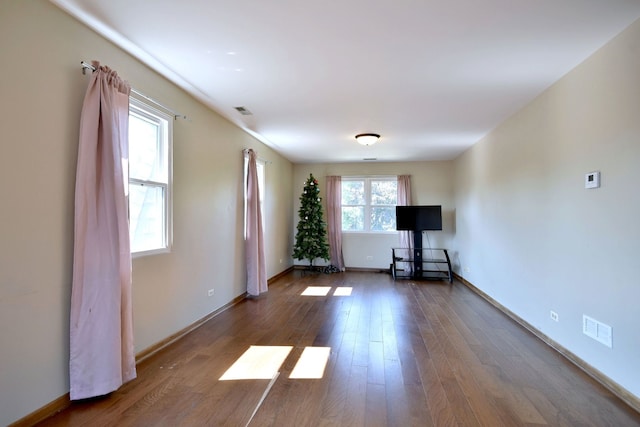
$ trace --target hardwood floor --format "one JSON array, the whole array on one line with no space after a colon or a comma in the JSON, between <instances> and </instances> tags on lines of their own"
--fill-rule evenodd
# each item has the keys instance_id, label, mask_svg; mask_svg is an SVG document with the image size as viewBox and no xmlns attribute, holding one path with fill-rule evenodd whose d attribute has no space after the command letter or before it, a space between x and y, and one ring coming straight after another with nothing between
<instances>
[{"instance_id":1,"label":"hardwood floor","mask_svg":"<svg viewBox=\"0 0 640 427\"><path fill-rule=\"evenodd\" d=\"M388 274L355 272L332 274L306 274L296 270L271 285L268 294L233 306L174 344L142 362L138 368L138 378L107 397L78 403L40 424L44 426L178 426L487 426L639 426L640 415L565 359L459 282L433 282L393 281ZM251 346L292 346L276 378L222 381L218 379ZM322 379L289 379L289 375L307 346L331 348ZM328 296L300 296L307 287L331 287ZM333 296L337 288L352 288L351 296Z\"/></svg>"}]
</instances>

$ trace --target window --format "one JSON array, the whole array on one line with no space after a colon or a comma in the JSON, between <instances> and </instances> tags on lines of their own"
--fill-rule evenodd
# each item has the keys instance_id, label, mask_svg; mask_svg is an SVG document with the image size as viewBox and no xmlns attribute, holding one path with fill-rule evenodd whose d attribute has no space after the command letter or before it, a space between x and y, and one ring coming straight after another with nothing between
<instances>
[{"instance_id":1,"label":"window","mask_svg":"<svg viewBox=\"0 0 640 427\"><path fill-rule=\"evenodd\" d=\"M395 215L395 207L397 203L397 177L343 177L341 186L342 192L342 231L353 232L396 232Z\"/></svg>"},{"instance_id":2,"label":"window","mask_svg":"<svg viewBox=\"0 0 640 427\"><path fill-rule=\"evenodd\" d=\"M260 201L260 210L262 214L262 225L264 230L264 204L265 182L265 161L258 159L256 161L256 166L258 178L258 182ZM244 235L246 240L246 225L247 194L247 187L248 165L249 157L245 152L244 159L244 179L243 183L244 195Z\"/></svg>"},{"instance_id":3,"label":"window","mask_svg":"<svg viewBox=\"0 0 640 427\"><path fill-rule=\"evenodd\" d=\"M154 109L132 97L130 101L129 118L129 214L131 249L132 254L141 254L165 252L169 250L171 238L171 166L173 117Z\"/></svg>"}]
</instances>

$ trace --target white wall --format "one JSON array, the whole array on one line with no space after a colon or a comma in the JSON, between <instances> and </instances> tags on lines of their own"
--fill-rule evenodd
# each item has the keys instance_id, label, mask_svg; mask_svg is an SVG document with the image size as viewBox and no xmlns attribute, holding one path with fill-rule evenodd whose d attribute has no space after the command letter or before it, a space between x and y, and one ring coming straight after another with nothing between
<instances>
[{"instance_id":1,"label":"white wall","mask_svg":"<svg viewBox=\"0 0 640 427\"><path fill-rule=\"evenodd\" d=\"M456 247L459 253L458 273L506 307L635 395L640 397L640 331L638 327L640 292L640 195L638 188L640 175L640 22L637 22L469 150L455 162ZM582 314L590 316L613 327L613 348L609 348L582 334ZM602 188L584 189L584 173L601 170ZM550 321L550 309L559 314L559 322Z\"/></svg>"},{"instance_id":2,"label":"white wall","mask_svg":"<svg viewBox=\"0 0 640 427\"><path fill-rule=\"evenodd\" d=\"M291 267L292 215L292 164L191 97L48 2L38 1L3 0L0 4L0 138L3 146L0 156L0 195L2 215L0 221L0 425L6 425L31 413L68 392L68 329L72 263L74 183L80 109L90 76L81 74L80 61L97 59L115 69L138 90L189 116L190 120L174 122L174 244L172 253L135 259L133 265L134 325L136 352L148 348L239 296L246 290L242 226L242 185L243 167L242 148L253 148L267 161L265 215L268 277ZM206 297L209 288L216 288L214 297Z\"/></svg>"},{"instance_id":3,"label":"white wall","mask_svg":"<svg viewBox=\"0 0 640 427\"><path fill-rule=\"evenodd\" d=\"M453 163L446 161L432 162L371 163L299 164L294 165L294 184L293 188L294 206L293 236L299 219L297 212L300 206L299 198L303 190L305 180L312 174L318 179L326 215L326 176L336 175L343 176L384 176L411 175L412 183L412 205L442 205L443 217L443 230L427 232L432 247L451 248L451 240L454 234L455 214L453 194ZM391 248L400 246L397 232L392 233L343 233L343 254L347 268L361 268L388 269L391 262ZM293 260L298 265L309 265L307 260ZM427 236L423 240L423 246L427 247ZM320 262L313 264L321 265L324 263ZM456 255L450 251L451 256Z\"/></svg>"}]
</instances>

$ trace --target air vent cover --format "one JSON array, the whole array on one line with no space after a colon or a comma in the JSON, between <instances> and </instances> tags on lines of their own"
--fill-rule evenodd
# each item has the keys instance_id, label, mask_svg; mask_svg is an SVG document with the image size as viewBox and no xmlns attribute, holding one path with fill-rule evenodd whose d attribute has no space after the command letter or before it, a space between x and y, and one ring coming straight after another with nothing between
<instances>
[{"instance_id":1,"label":"air vent cover","mask_svg":"<svg viewBox=\"0 0 640 427\"><path fill-rule=\"evenodd\" d=\"M247 109L243 106L237 106L239 107L233 107L242 115L246 115L244 116L252 115L252 112Z\"/></svg>"}]
</instances>

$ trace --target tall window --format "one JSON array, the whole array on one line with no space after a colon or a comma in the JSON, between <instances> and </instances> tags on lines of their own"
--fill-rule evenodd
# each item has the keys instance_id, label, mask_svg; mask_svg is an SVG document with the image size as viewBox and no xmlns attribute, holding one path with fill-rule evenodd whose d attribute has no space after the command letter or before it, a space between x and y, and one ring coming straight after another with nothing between
<instances>
[{"instance_id":1,"label":"tall window","mask_svg":"<svg viewBox=\"0 0 640 427\"><path fill-rule=\"evenodd\" d=\"M129 209L131 252L137 254L166 252L170 249L171 235L171 177L172 133L173 117L157 110L133 98L130 101L129 124Z\"/></svg>"},{"instance_id":2,"label":"tall window","mask_svg":"<svg viewBox=\"0 0 640 427\"><path fill-rule=\"evenodd\" d=\"M396 230L395 215L395 207L397 203L397 177L342 177L342 230L349 232L391 232Z\"/></svg>"}]
</instances>

